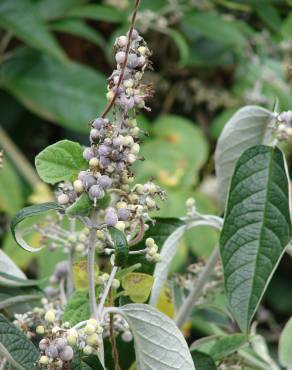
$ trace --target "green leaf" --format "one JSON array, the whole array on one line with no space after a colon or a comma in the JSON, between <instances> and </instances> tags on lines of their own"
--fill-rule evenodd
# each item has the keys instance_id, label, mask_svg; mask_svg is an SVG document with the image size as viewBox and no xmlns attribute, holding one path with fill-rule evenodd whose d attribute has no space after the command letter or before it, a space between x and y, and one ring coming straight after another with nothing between
<instances>
[{"instance_id":1,"label":"green leaf","mask_svg":"<svg viewBox=\"0 0 292 370\"><path fill-rule=\"evenodd\" d=\"M24 219L42 214L49 211L54 210L59 211L64 209L58 204L53 202L49 202L41 204L30 206L24 208L15 215L11 221L11 226L10 224L12 234L14 238L18 245L19 245L24 249L30 252L36 252L42 249L42 247L36 248L31 247L26 243L17 227Z\"/></svg>"},{"instance_id":2,"label":"green leaf","mask_svg":"<svg viewBox=\"0 0 292 370\"><path fill-rule=\"evenodd\" d=\"M183 26L191 29L195 31L200 35L217 42L222 44L226 46L231 46L240 51L240 50L246 46L247 42L244 35L236 22L231 20L226 20L220 14L212 13L213 12L204 13L200 12L196 13L192 12L186 14Z\"/></svg>"},{"instance_id":3,"label":"green leaf","mask_svg":"<svg viewBox=\"0 0 292 370\"><path fill-rule=\"evenodd\" d=\"M45 24L41 20L35 7L30 0L2 0L0 4L0 26L4 28L26 43L33 47L45 52L62 61L67 59L64 53L52 35L47 29Z\"/></svg>"},{"instance_id":4,"label":"green leaf","mask_svg":"<svg viewBox=\"0 0 292 370\"><path fill-rule=\"evenodd\" d=\"M75 7L80 5L80 0L61 0L63 1L57 0L38 0L35 4L36 7L38 12L42 19L47 20L55 19L57 18L61 18L66 15L67 12L71 9Z\"/></svg>"},{"instance_id":5,"label":"green leaf","mask_svg":"<svg viewBox=\"0 0 292 370\"><path fill-rule=\"evenodd\" d=\"M241 330L246 332L270 280L291 237L291 223L289 211L289 202L288 181L283 154L279 149L266 146L258 145L246 150L237 162L231 182L224 223L220 239L220 248L224 272L225 288L230 308Z\"/></svg>"},{"instance_id":6,"label":"green leaf","mask_svg":"<svg viewBox=\"0 0 292 370\"><path fill-rule=\"evenodd\" d=\"M158 183L164 187L178 188L185 186L193 185L198 179L198 172L207 159L208 155L208 144L202 131L190 121L184 118L173 115L166 115L161 117L154 123L152 131L154 138L145 142L141 147L141 154L146 160L136 164L137 182L146 182L152 176L156 178Z\"/></svg>"},{"instance_id":7,"label":"green leaf","mask_svg":"<svg viewBox=\"0 0 292 370\"><path fill-rule=\"evenodd\" d=\"M195 367L196 370L217 370L215 363L211 357L205 353L198 351L192 351L191 353Z\"/></svg>"},{"instance_id":8,"label":"green leaf","mask_svg":"<svg viewBox=\"0 0 292 370\"><path fill-rule=\"evenodd\" d=\"M117 229L113 227L109 227L109 231L113 244L114 250L115 248L115 265L118 266L125 266L127 262L128 259L129 249L128 243L124 233Z\"/></svg>"},{"instance_id":9,"label":"green leaf","mask_svg":"<svg viewBox=\"0 0 292 370\"><path fill-rule=\"evenodd\" d=\"M91 209L93 204L89 197L87 193L82 193L80 197L69 207L66 210L66 214L69 216L84 216L88 215Z\"/></svg>"},{"instance_id":10,"label":"green leaf","mask_svg":"<svg viewBox=\"0 0 292 370\"><path fill-rule=\"evenodd\" d=\"M13 168L8 160L4 159L4 164L0 171L0 210L6 212L8 215L12 215L20 209L23 205L24 201L22 194L21 186L21 182L19 177L15 169Z\"/></svg>"},{"instance_id":11,"label":"green leaf","mask_svg":"<svg viewBox=\"0 0 292 370\"><path fill-rule=\"evenodd\" d=\"M89 303L88 292L84 291L77 291L72 294L65 308L63 319L64 321L68 321L72 326L77 324L78 322L83 321L84 321L90 318L90 310Z\"/></svg>"},{"instance_id":12,"label":"green leaf","mask_svg":"<svg viewBox=\"0 0 292 370\"><path fill-rule=\"evenodd\" d=\"M15 278L26 279L26 277L22 270L20 270L20 269L10 257L1 249L0 250L0 271L1 273L5 273L11 275L13 275Z\"/></svg>"},{"instance_id":13,"label":"green leaf","mask_svg":"<svg viewBox=\"0 0 292 370\"><path fill-rule=\"evenodd\" d=\"M88 292L89 282L87 266L87 262L88 261L84 260L82 261L74 262L73 267L73 278L74 286L76 290L84 291ZM95 266L94 271L95 279L95 283L98 283L99 271L99 267L96 263Z\"/></svg>"},{"instance_id":14,"label":"green leaf","mask_svg":"<svg viewBox=\"0 0 292 370\"><path fill-rule=\"evenodd\" d=\"M80 37L93 43L101 47L101 48L105 48L106 44L104 39L100 33L94 29L90 27L82 21L75 19L63 19L54 22L50 24L50 28L55 31L71 34Z\"/></svg>"},{"instance_id":15,"label":"green leaf","mask_svg":"<svg viewBox=\"0 0 292 370\"><path fill-rule=\"evenodd\" d=\"M172 320L157 310L150 306L143 304L128 304L119 309L125 317L130 326L134 337L134 341L136 357L136 364L137 370L149 369L170 370L168 369L179 370L184 369L191 370L195 370L191 356L185 339L180 331Z\"/></svg>"},{"instance_id":16,"label":"green leaf","mask_svg":"<svg viewBox=\"0 0 292 370\"><path fill-rule=\"evenodd\" d=\"M137 273L133 272L125 275L122 279L122 286L125 291L125 294L129 296L132 301L136 303L142 303L146 302L148 298L153 284L154 278L150 275L143 273Z\"/></svg>"},{"instance_id":17,"label":"green leaf","mask_svg":"<svg viewBox=\"0 0 292 370\"><path fill-rule=\"evenodd\" d=\"M42 180L48 183L54 184L62 181L71 180L77 177L78 173L82 170L86 169L88 165L86 161L83 157L83 150L80 144L78 143L67 140L63 140L51 145L46 148L36 156L35 161L36 168L39 175Z\"/></svg>"},{"instance_id":18,"label":"green leaf","mask_svg":"<svg viewBox=\"0 0 292 370\"><path fill-rule=\"evenodd\" d=\"M97 356L92 355L88 356L83 356L78 353L77 354L75 350L74 358L70 363L70 369L73 370L103 370L104 368L101 364Z\"/></svg>"},{"instance_id":19,"label":"green leaf","mask_svg":"<svg viewBox=\"0 0 292 370\"><path fill-rule=\"evenodd\" d=\"M255 1L253 5L258 15L265 24L273 31L277 33L280 32L281 28L282 22L281 18L277 10L277 8L267 2L257 2Z\"/></svg>"},{"instance_id":20,"label":"green leaf","mask_svg":"<svg viewBox=\"0 0 292 370\"><path fill-rule=\"evenodd\" d=\"M8 361L11 365L17 369L22 370L32 370L36 369L35 363L39 357L39 353L36 348L28 338L2 315L0 313L0 354L8 359Z\"/></svg>"},{"instance_id":21,"label":"green leaf","mask_svg":"<svg viewBox=\"0 0 292 370\"><path fill-rule=\"evenodd\" d=\"M282 332L281 333L279 340L279 350L278 348L279 354L279 358L281 365L285 366L291 366L292 364L292 350L291 352L292 344L292 318L290 318L288 322L286 324Z\"/></svg>"},{"instance_id":22,"label":"green leaf","mask_svg":"<svg viewBox=\"0 0 292 370\"><path fill-rule=\"evenodd\" d=\"M102 5L92 4L88 4L90 5L84 5L77 8L72 9L67 15L68 17L85 18L109 22L118 23L126 19L126 15L113 7Z\"/></svg>"},{"instance_id":23,"label":"green leaf","mask_svg":"<svg viewBox=\"0 0 292 370\"><path fill-rule=\"evenodd\" d=\"M269 126L273 118L273 113L263 108L256 106L247 106L237 111L230 119L225 126L218 140L215 155L215 165L218 184L219 201L223 206L225 203L228 189L231 177L236 163L241 154L248 148L257 144L265 144L269 143L271 136L271 130Z\"/></svg>"},{"instance_id":24,"label":"green leaf","mask_svg":"<svg viewBox=\"0 0 292 370\"><path fill-rule=\"evenodd\" d=\"M219 361L236 352L247 343L247 337L243 334L230 334L232 335L213 336L204 338L193 343L190 348L191 352L196 351L204 352L205 353L212 357L214 361Z\"/></svg>"},{"instance_id":25,"label":"green leaf","mask_svg":"<svg viewBox=\"0 0 292 370\"><path fill-rule=\"evenodd\" d=\"M80 64L70 62L65 65L47 56L26 48L19 48L12 57L0 66L0 86L11 94L27 108L45 119L63 126L67 128L81 132L88 132L88 124L106 104L105 90L106 84L106 80L100 73Z\"/></svg>"},{"instance_id":26,"label":"green leaf","mask_svg":"<svg viewBox=\"0 0 292 370\"><path fill-rule=\"evenodd\" d=\"M20 287L33 286L37 286L44 282L43 281L39 280L37 280L29 279L17 277L13 275L0 271L0 284L1 286ZM1 260L0 262L1 264Z\"/></svg>"}]
</instances>

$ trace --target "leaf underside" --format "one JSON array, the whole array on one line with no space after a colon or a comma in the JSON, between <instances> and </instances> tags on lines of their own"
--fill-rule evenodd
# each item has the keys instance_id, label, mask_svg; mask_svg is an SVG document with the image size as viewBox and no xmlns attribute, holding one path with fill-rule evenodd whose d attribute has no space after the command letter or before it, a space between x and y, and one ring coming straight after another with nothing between
<instances>
[{"instance_id":1,"label":"leaf underside","mask_svg":"<svg viewBox=\"0 0 292 370\"><path fill-rule=\"evenodd\" d=\"M279 149L266 146L259 145L246 150L237 163L231 182L224 224L220 239L220 248L224 272L225 288L231 311L241 330L247 331L251 320L258 306L269 281L291 237L291 224L289 212L289 202L288 181L283 154Z\"/></svg>"}]
</instances>

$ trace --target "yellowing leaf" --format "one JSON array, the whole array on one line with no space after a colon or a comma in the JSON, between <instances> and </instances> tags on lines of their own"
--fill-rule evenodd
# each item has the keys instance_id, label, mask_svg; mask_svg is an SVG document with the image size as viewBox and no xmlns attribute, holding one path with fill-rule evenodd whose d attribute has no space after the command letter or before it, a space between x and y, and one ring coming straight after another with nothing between
<instances>
[{"instance_id":1,"label":"yellowing leaf","mask_svg":"<svg viewBox=\"0 0 292 370\"><path fill-rule=\"evenodd\" d=\"M37 183L32 194L29 196L28 201L33 204L37 204L41 203L50 202L54 200L54 198L52 192L47 184L40 182L38 183Z\"/></svg>"},{"instance_id":2,"label":"yellowing leaf","mask_svg":"<svg viewBox=\"0 0 292 370\"><path fill-rule=\"evenodd\" d=\"M170 288L166 287L164 287L161 291L158 301L156 306L158 310L159 310L166 315L171 318L175 317L174 316L174 306L172 301L171 292Z\"/></svg>"},{"instance_id":3,"label":"yellowing leaf","mask_svg":"<svg viewBox=\"0 0 292 370\"><path fill-rule=\"evenodd\" d=\"M129 273L122 278L122 286L125 291L125 294L129 296L132 301L136 303L141 303L145 302L148 298L153 284L154 278L150 275L143 273Z\"/></svg>"},{"instance_id":4,"label":"yellowing leaf","mask_svg":"<svg viewBox=\"0 0 292 370\"><path fill-rule=\"evenodd\" d=\"M76 290L84 291L88 290L88 286L89 282L87 268L87 262L85 261L80 261L73 264L73 279ZM95 278L96 284L98 280L99 268L97 264L95 267Z\"/></svg>"}]
</instances>

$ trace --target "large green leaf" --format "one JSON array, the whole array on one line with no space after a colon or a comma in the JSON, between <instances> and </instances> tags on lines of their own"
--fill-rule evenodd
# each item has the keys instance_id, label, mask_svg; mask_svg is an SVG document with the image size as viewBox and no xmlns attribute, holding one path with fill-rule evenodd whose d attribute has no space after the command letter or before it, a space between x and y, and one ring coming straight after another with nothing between
<instances>
[{"instance_id":1,"label":"large green leaf","mask_svg":"<svg viewBox=\"0 0 292 370\"><path fill-rule=\"evenodd\" d=\"M150 306L143 304L129 304L118 309L123 313L131 328L134 338L136 358L136 366L137 370L150 370L152 369L167 370L171 369L176 370L188 369L186 370L195 370L191 356L186 342L182 334L172 320L157 310Z\"/></svg>"},{"instance_id":2,"label":"large green leaf","mask_svg":"<svg viewBox=\"0 0 292 370\"><path fill-rule=\"evenodd\" d=\"M250 147L257 144L266 144L270 142L271 131L269 127L269 124L273 118L272 112L257 106L247 106L237 111L230 119L225 126L218 140L215 155L215 165L218 182L219 202L224 205L226 200L230 179L234 170L235 165L238 159L243 152Z\"/></svg>"},{"instance_id":3,"label":"large green leaf","mask_svg":"<svg viewBox=\"0 0 292 370\"><path fill-rule=\"evenodd\" d=\"M196 13L192 12L186 14L184 22L183 27L190 29L196 32L199 36L201 35L207 38L222 44L226 46L232 46L239 51L246 46L246 40L240 28L238 23L234 21L225 19L220 15L215 13L209 12L200 12Z\"/></svg>"},{"instance_id":4,"label":"large green leaf","mask_svg":"<svg viewBox=\"0 0 292 370\"><path fill-rule=\"evenodd\" d=\"M21 182L18 175L17 175L16 171L11 165L9 161L5 159L3 167L0 170L0 210L6 212L11 215L18 211L23 205L24 200L22 195Z\"/></svg>"},{"instance_id":5,"label":"large green leaf","mask_svg":"<svg viewBox=\"0 0 292 370\"><path fill-rule=\"evenodd\" d=\"M125 234L121 231L115 228L116 227L111 227L110 226L109 231L115 252L115 265L118 266L123 266L127 263L129 251L129 248L127 240Z\"/></svg>"},{"instance_id":6,"label":"large green leaf","mask_svg":"<svg viewBox=\"0 0 292 370\"><path fill-rule=\"evenodd\" d=\"M76 177L80 171L86 169L88 165L83 156L83 150L80 144L67 140L63 140L51 145L46 148L36 156L35 161L36 168L39 175L42 180L48 183L54 184L66 180L71 180Z\"/></svg>"},{"instance_id":7,"label":"large green leaf","mask_svg":"<svg viewBox=\"0 0 292 370\"><path fill-rule=\"evenodd\" d=\"M42 19L47 20L56 19L64 17L66 13L72 9L73 8L80 5L80 0L61 0L63 1L57 0L38 0L35 4L36 7L38 12Z\"/></svg>"},{"instance_id":8,"label":"large green leaf","mask_svg":"<svg viewBox=\"0 0 292 370\"><path fill-rule=\"evenodd\" d=\"M106 46L105 41L99 32L89 26L84 22L77 19L62 19L51 23L50 27L52 30L70 34L77 36L92 42L102 48Z\"/></svg>"},{"instance_id":9,"label":"large green leaf","mask_svg":"<svg viewBox=\"0 0 292 370\"><path fill-rule=\"evenodd\" d=\"M192 344L190 349L192 354L193 351L198 351L203 352L207 354L213 358L213 360L218 361L222 360L228 356L236 352L247 343L247 337L243 334L232 334L229 335L212 336L200 339Z\"/></svg>"},{"instance_id":10,"label":"large green leaf","mask_svg":"<svg viewBox=\"0 0 292 370\"><path fill-rule=\"evenodd\" d=\"M120 22L126 19L126 14L118 10L113 7L103 5L95 4L87 4L89 5L84 5L73 9L67 14L69 17L84 18L88 18L90 19L110 22Z\"/></svg>"},{"instance_id":11,"label":"large green leaf","mask_svg":"<svg viewBox=\"0 0 292 370\"><path fill-rule=\"evenodd\" d=\"M220 248L224 272L225 286L227 296L231 310L241 330L246 332L273 273L291 237L291 225L289 209L288 181L283 154L279 149L266 146L258 145L246 150L237 163L231 182L223 229L220 238Z\"/></svg>"},{"instance_id":12,"label":"large green leaf","mask_svg":"<svg viewBox=\"0 0 292 370\"><path fill-rule=\"evenodd\" d=\"M149 177L154 176L159 184L165 187L178 188L191 185L198 180L198 171L208 158L208 144L201 130L190 121L184 118L173 115L166 115L161 117L154 123L152 133L154 138L145 142L141 148L141 154L145 157L145 161L137 163L137 181L142 182L147 181Z\"/></svg>"},{"instance_id":13,"label":"large green leaf","mask_svg":"<svg viewBox=\"0 0 292 370\"><path fill-rule=\"evenodd\" d=\"M88 293L87 291L76 291L70 298L70 299L65 308L63 319L65 321L69 321L71 325L76 325L78 322L86 320L90 318L90 311Z\"/></svg>"},{"instance_id":14,"label":"large green leaf","mask_svg":"<svg viewBox=\"0 0 292 370\"><path fill-rule=\"evenodd\" d=\"M15 368L21 370L32 370L36 369L35 363L39 357L39 353L36 348L28 338L11 323L2 315L0 313L0 354L8 359L8 362Z\"/></svg>"},{"instance_id":15,"label":"large green leaf","mask_svg":"<svg viewBox=\"0 0 292 370\"><path fill-rule=\"evenodd\" d=\"M15 36L31 46L47 53L63 61L67 58L55 40L51 33L47 30L46 26L42 21L34 5L28 0L2 0L0 3L0 26L11 32Z\"/></svg>"},{"instance_id":16,"label":"large green leaf","mask_svg":"<svg viewBox=\"0 0 292 370\"><path fill-rule=\"evenodd\" d=\"M48 120L66 127L80 132L84 132L88 131L88 123L102 110L106 103L105 93L106 89L106 82L104 77L99 73L85 66L72 62L65 65L51 58L47 55L43 55L35 51L23 48L14 53L13 57L1 65L0 70L0 87L6 90L14 96L29 109L35 113Z\"/></svg>"},{"instance_id":17,"label":"large green leaf","mask_svg":"<svg viewBox=\"0 0 292 370\"><path fill-rule=\"evenodd\" d=\"M49 211L53 210L58 211L62 210L62 208L59 204L52 202L47 203L39 204L31 206L25 207L16 214L11 221L11 226L10 224L12 234L14 238L18 245L19 245L24 249L30 252L36 252L42 249L42 247L36 248L30 247L22 237L22 235L20 231L17 227L21 222L27 218L40 215Z\"/></svg>"},{"instance_id":18,"label":"large green leaf","mask_svg":"<svg viewBox=\"0 0 292 370\"><path fill-rule=\"evenodd\" d=\"M214 360L210 356L203 352L197 351L192 351L191 353L196 370L217 370Z\"/></svg>"},{"instance_id":19,"label":"large green leaf","mask_svg":"<svg viewBox=\"0 0 292 370\"><path fill-rule=\"evenodd\" d=\"M280 363L284 366L291 366L292 364L292 350L291 352L292 344L292 318L290 318L288 322L286 324L280 336L279 343L279 357Z\"/></svg>"}]
</instances>

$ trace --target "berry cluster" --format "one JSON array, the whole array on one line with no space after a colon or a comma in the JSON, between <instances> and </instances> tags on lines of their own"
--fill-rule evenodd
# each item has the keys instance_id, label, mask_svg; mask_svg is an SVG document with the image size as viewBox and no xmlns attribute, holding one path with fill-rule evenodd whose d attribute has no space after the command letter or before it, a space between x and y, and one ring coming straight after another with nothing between
<instances>
[{"instance_id":1,"label":"berry cluster","mask_svg":"<svg viewBox=\"0 0 292 370\"><path fill-rule=\"evenodd\" d=\"M133 336L130 330L129 325L125 319L121 316L117 314L115 314L113 319L113 323L112 323L114 335L117 336L121 334L121 339L125 342L131 342L133 338ZM104 319L104 328L103 337L105 338L110 336L110 316L106 315Z\"/></svg>"},{"instance_id":2,"label":"berry cluster","mask_svg":"<svg viewBox=\"0 0 292 370\"><path fill-rule=\"evenodd\" d=\"M277 122L278 124L276 128L276 134L278 139L281 140L287 140L292 138L292 111L286 111L277 115Z\"/></svg>"}]
</instances>

